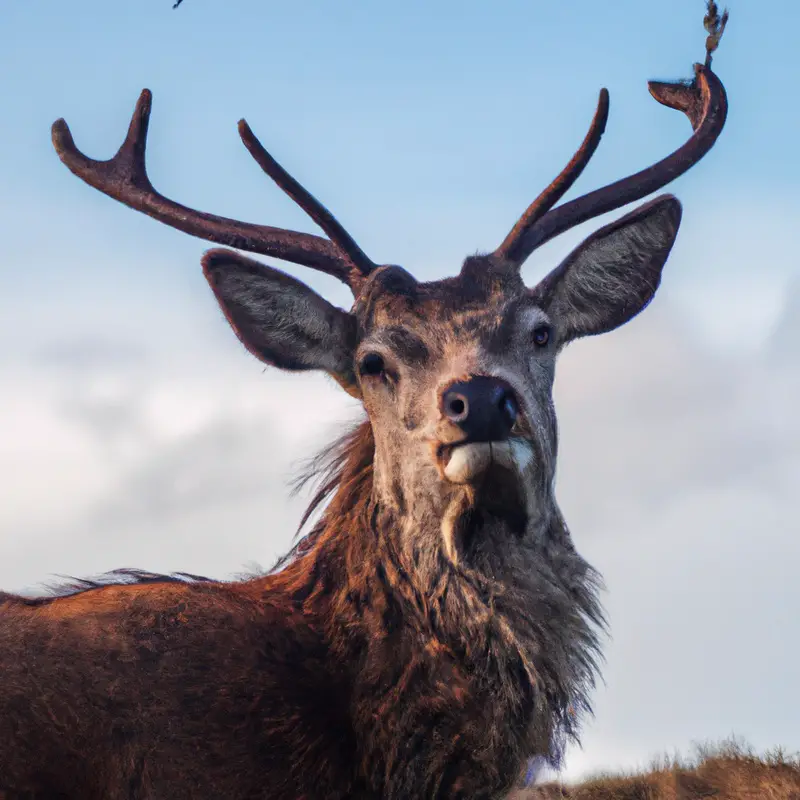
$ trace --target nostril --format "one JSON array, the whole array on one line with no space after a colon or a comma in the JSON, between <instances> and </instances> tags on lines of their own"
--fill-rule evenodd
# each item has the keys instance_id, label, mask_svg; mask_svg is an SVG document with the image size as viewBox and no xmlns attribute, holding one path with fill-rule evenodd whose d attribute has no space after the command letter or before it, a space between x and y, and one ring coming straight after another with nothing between
<instances>
[{"instance_id":1,"label":"nostril","mask_svg":"<svg viewBox=\"0 0 800 800\"><path fill-rule=\"evenodd\" d=\"M468 411L468 401L464 395L457 393L449 393L445 402L445 411L448 417L453 421L461 421L466 418Z\"/></svg>"},{"instance_id":2,"label":"nostril","mask_svg":"<svg viewBox=\"0 0 800 800\"><path fill-rule=\"evenodd\" d=\"M500 399L499 404L500 411L509 428L513 427L519 414L519 409L515 396L510 392L504 392Z\"/></svg>"}]
</instances>

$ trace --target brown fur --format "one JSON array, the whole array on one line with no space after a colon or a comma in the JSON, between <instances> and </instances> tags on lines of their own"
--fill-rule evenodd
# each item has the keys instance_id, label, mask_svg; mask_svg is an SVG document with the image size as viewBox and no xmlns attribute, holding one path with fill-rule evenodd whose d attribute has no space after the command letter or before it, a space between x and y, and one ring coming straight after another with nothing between
<instances>
[{"instance_id":1,"label":"brown fur","mask_svg":"<svg viewBox=\"0 0 800 800\"><path fill-rule=\"evenodd\" d=\"M526 672L519 653L492 633L490 586L472 586L468 575L441 573L437 592L417 585L392 547L379 511L370 499L372 433L365 423L333 455L316 504L333 493L329 508L279 572L240 583L145 578L130 585L93 586L66 596L32 600L5 595L0 602L0 782L10 799L32 790L45 797L106 798L490 797L511 784L532 741L523 720L546 713L554 723L537 732L539 749L556 750L560 725L570 730L570 687L558 684L543 653L538 686ZM474 619L447 620L448 603L473 602L472 613L484 613L479 637L466 639L459 628L469 629ZM564 599L599 620L589 568L586 587ZM584 667L588 676L594 665L589 657ZM586 646L595 643L586 628Z\"/></svg>"},{"instance_id":2,"label":"brown fur","mask_svg":"<svg viewBox=\"0 0 800 800\"><path fill-rule=\"evenodd\" d=\"M307 517L322 509L319 520L275 572L234 583L129 572L73 586L71 595L42 599L0 597L0 787L12 797L26 791L78 800L133 798L496 798L510 790L529 756L539 753L556 763L566 738L575 737L596 673L601 615L595 574L575 550L553 494L557 441L552 392L556 354L570 339L615 328L640 311L653 295L679 223L680 206L667 196L597 233L536 289L528 290L515 270L489 257L467 259L459 277L422 285L398 267L381 268L366 281L350 313L336 309L301 283L231 252L213 251L203 260L207 276L230 324L250 350L267 362L291 369L324 368L363 401L368 419L316 463L321 483ZM440 397L449 384L478 374L509 385L520 410L510 438L529 455L513 473L499 466L463 485L444 479L439 453L465 436L443 413ZM383 366L376 376L362 371L365 354L378 352ZM536 348L532 333L544 323L553 329L548 345Z\"/></svg>"}]
</instances>

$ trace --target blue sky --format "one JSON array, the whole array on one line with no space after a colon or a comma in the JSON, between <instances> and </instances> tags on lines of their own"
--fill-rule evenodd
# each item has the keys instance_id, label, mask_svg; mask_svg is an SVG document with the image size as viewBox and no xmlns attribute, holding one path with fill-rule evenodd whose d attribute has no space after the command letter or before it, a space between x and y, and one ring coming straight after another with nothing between
<instances>
[{"instance_id":1,"label":"blue sky","mask_svg":"<svg viewBox=\"0 0 800 800\"><path fill-rule=\"evenodd\" d=\"M685 118L653 103L644 85L647 78L689 76L692 62L703 57L702 0L665 3L411 2L393 4L220 2L188 0L174 13L162 0L119 6L100 0L55 6L33 1L5 4L0 19L9 36L0 55L0 68L6 79L1 178L5 203L13 196L10 230L20 232L47 219L54 232L82 244L95 241L95 224L117 241L154 242L160 253L196 253L199 244L139 218L80 185L57 161L49 144L49 126L58 115L68 118L80 147L97 156L110 155L121 139L137 95L147 85L155 97L150 143L150 171L157 187L204 209L308 229L309 223L260 172L238 141L234 123L244 115L268 147L343 219L377 260L402 262L419 273L453 270L465 252L493 246L529 201L569 157L585 131L600 85L609 87L612 97L611 119L601 149L576 190L591 188L662 156L687 134ZM800 71L793 49L800 12L787 0L765 13L761 4L737 4L717 62L732 99L728 128L707 162L675 185L695 226L708 214L706 203L723 211L729 202L781 201L797 185L800 167L790 156L800 115L791 99ZM96 218L75 232L71 220L78 211Z\"/></svg>"},{"instance_id":2,"label":"blue sky","mask_svg":"<svg viewBox=\"0 0 800 800\"><path fill-rule=\"evenodd\" d=\"M54 288L65 275L57 254L69 248L137 250L140 276L168 257L174 265L158 279L197 287L196 257L203 245L133 214L76 182L57 160L49 143L49 126L59 115L68 118L79 146L98 158L110 155L121 140L138 93L145 85L155 92L148 167L155 184L166 193L209 211L308 230L311 224L258 170L238 140L234 123L244 115L271 151L341 218L376 260L402 263L424 278L453 271L467 252L494 247L532 197L561 168L583 136L601 85L612 91L611 120L599 152L574 192L594 187L660 158L687 135L686 120L651 100L644 84L649 77L684 77L703 53L702 0L656 3L436 3L368 4L220 2L188 0L175 12L161 0L118 7L102 0L55 6L34 1L4 4L0 22L10 34L0 56L0 67L7 83L0 183L13 260L29 260L31 230L47 231L53 254L35 273L13 269L17 282L48 280ZM732 99L728 128L709 159L673 186L687 207L684 237L703 253L742 252L742 224L768 240L783 222L800 170L791 154L800 113L791 99L799 76L793 35L800 12L787 0L766 14L758 3L736 5L717 63ZM769 264L739 264L720 258L698 270L676 265L669 273L671 285L695 311L718 282L740 285L740 293L758 292L775 314L777 288L792 268L770 252ZM532 277L576 239L565 237L529 262ZM699 323L712 326L716 311L705 310Z\"/></svg>"},{"instance_id":3,"label":"blue sky","mask_svg":"<svg viewBox=\"0 0 800 800\"><path fill-rule=\"evenodd\" d=\"M193 207L250 221L313 231L313 224L261 173L237 138L236 121L244 116L271 153L335 213L375 261L401 263L423 280L455 273L466 254L495 247L530 201L568 161L586 130L602 85L611 91L611 116L602 145L570 197L635 171L670 152L690 135L686 119L649 98L646 80L687 77L704 52L703 0L528 2L344 3L187 0L174 12L170 0L8 1L0 5L3 123L0 128L0 231L5 247L0 315L0 438L7 444L0 458L0 585L13 590L43 582L54 572L90 573L123 565L230 575L252 560L266 565L288 547L301 506L286 495L288 473L356 410L320 377L267 373L243 352L222 321L199 271L204 244L135 213L83 185L60 164L50 144L50 124L63 115L86 154L106 159L121 142L140 89L155 93L148 152L149 175L162 192ZM684 203L684 222L658 297L649 311L617 334L574 346L560 364L557 395L563 434L558 493L579 546L607 577L612 628L608 667L584 750L571 753L567 774L644 762L653 753L737 731L759 745L799 748L795 634L797 531L800 429L794 409L800 390L800 319L798 111L800 6L787 0L768 4L730 0L731 20L714 64L731 100L727 127L709 157L670 187ZM553 241L530 259L525 274L532 284L600 220ZM349 294L331 279L286 267L343 306Z\"/></svg>"}]
</instances>

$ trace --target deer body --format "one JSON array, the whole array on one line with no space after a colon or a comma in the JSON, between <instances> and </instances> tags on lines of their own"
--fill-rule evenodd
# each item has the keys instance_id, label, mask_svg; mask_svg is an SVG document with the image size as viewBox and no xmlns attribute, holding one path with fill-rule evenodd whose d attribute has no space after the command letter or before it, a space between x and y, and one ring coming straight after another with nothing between
<instances>
[{"instance_id":1,"label":"deer body","mask_svg":"<svg viewBox=\"0 0 800 800\"><path fill-rule=\"evenodd\" d=\"M422 284L399 266L373 264L335 218L267 154L244 121L239 132L257 163L327 232L329 239L229 220L189 209L158 194L146 175L144 156L151 95L142 93L124 145L110 162L93 161L78 151L63 120L53 126L55 146L65 164L91 186L174 227L209 240L318 268L347 282L356 298L350 311L336 308L295 278L229 250L213 249L203 257L204 273L227 319L246 348L267 364L288 370L321 369L364 404L366 420L327 454L312 511L322 509L317 522L277 572L233 584L119 572L100 584L79 583L70 594L33 600L0 594L0 797L95 798L497 798L508 791L532 754L557 762L564 741L574 737L596 675L603 616L597 598L598 577L576 551L553 494L558 432L552 398L556 356L571 340L612 330L638 314L654 296L680 223L681 205L669 194L655 199L594 233L534 288L526 288L519 269L532 250L565 229L653 192L702 159L724 127L726 96L708 61L691 84L650 84L656 100L687 113L695 130L687 144L649 169L563 205L555 206L589 160L605 127L609 96L603 91L589 134L569 165L528 209L494 253L467 258L456 277Z\"/></svg>"},{"instance_id":2,"label":"deer body","mask_svg":"<svg viewBox=\"0 0 800 800\"><path fill-rule=\"evenodd\" d=\"M44 797L114 798L266 798L495 797L512 785L528 752L551 752L558 744L553 718L568 724L567 703L580 702L591 668L579 643L592 650L591 618L599 614L588 568L576 553L555 555L531 546L529 559L507 568L518 575L505 588L516 597L497 597L444 564L429 576L430 586L412 581L412 565L382 552L381 520L369 527L370 503L356 503L348 530L320 529L315 547L275 575L235 584L169 581L95 588L67 597L35 602L9 597L0 602L0 743L0 787L34 790ZM541 597L543 581L553 582L546 598ZM554 529L554 542L565 533Z\"/></svg>"},{"instance_id":3,"label":"deer body","mask_svg":"<svg viewBox=\"0 0 800 800\"><path fill-rule=\"evenodd\" d=\"M37 797L109 798L300 797L304 781L313 781L332 797L331 786L347 787L350 777L334 772L352 756L344 751L348 735L333 737L322 726L342 727L334 705L339 694L325 666L325 650L321 634L302 618L294 618L281 596L263 602L256 586L224 587L214 584L167 584L107 587L38 607L8 598L2 608L0 715L0 786L16 797L29 790ZM305 735L309 754L300 760L308 772L293 776L292 760ZM321 727L293 731L287 720L313 720ZM329 753L321 748L315 742L333 743Z\"/></svg>"}]
</instances>

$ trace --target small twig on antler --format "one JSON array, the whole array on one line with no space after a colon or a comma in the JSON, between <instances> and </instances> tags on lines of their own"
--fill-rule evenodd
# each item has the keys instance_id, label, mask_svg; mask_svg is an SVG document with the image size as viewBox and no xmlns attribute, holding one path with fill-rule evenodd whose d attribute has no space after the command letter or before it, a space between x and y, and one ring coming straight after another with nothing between
<instances>
[{"instance_id":1,"label":"small twig on antler","mask_svg":"<svg viewBox=\"0 0 800 800\"><path fill-rule=\"evenodd\" d=\"M176 1L173 6L173 9L175 9L184 1L182 0L176 0Z\"/></svg>"},{"instance_id":2,"label":"small twig on antler","mask_svg":"<svg viewBox=\"0 0 800 800\"><path fill-rule=\"evenodd\" d=\"M705 30L709 33L706 42L706 56L705 67L710 69L712 60L712 54L718 47L728 21L729 13L726 8L720 17L717 3L713 0L708 0L708 6L706 15L704 19Z\"/></svg>"}]
</instances>

